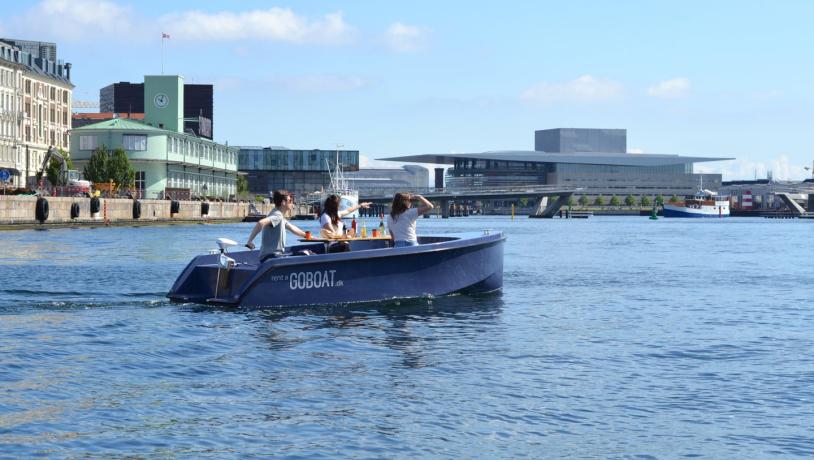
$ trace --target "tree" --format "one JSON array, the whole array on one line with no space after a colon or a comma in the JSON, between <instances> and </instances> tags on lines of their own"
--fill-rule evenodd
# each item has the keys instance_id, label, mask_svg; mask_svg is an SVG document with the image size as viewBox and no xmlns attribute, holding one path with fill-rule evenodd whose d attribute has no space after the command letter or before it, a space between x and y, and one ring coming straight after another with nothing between
<instances>
[{"instance_id":1,"label":"tree","mask_svg":"<svg viewBox=\"0 0 814 460\"><path fill-rule=\"evenodd\" d=\"M611 198L610 203L611 206L620 206L621 204L621 200L615 195L614 194Z\"/></svg>"},{"instance_id":2,"label":"tree","mask_svg":"<svg viewBox=\"0 0 814 460\"><path fill-rule=\"evenodd\" d=\"M587 206L589 202L589 200L587 196L585 195L581 195L578 201L578 202L583 208Z\"/></svg>"},{"instance_id":3,"label":"tree","mask_svg":"<svg viewBox=\"0 0 814 460\"><path fill-rule=\"evenodd\" d=\"M640 199L640 205L643 207L649 207L651 204L649 197L643 195Z\"/></svg>"},{"instance_id":4,"label":"tree","mask_svg":"<svg viewBox=\"0 0 814 460\"><path fill-rule=\"evenodd\" d=\"M84 177L94 183L99 183L108 182L107 164L109 159L109 153L105 147L106 146L101 146L94 150L88 163L84 169Z\"/></svg>"},{"instance_id":5,"label":"tree","mask_svg":"<svg viewBox=\"0 0 814 460\"><path fill-rule=\"evenodd\" d=\"M242 194L248 192L248 182L247 177L243 175L239 175L237 178L236 186L237 190L237 194Z\"/></svg>"},{"instance_id":6,"label":"tree","mask_svg":"<svg viewBox=\"0 0 814 460\"><path fill-rule=\"evenodd\" d=\"M124 150L120 147L113 151L109 158L107 165L107 180L112 180L120 189L123 187L130 187L134 185L135 173L129 160Z\"/></svg>"},{"instance_id":7,"label":"tree","mask_svg":"<svg viewBox=\"0 0 814 460\"><path fill-rule=\"evenodd\" d=\"M49 182L54 186L62 186L67 185L66 181L67 177L62 177L60 173L62 169L59 159L52 158L49 163L46 169L46 176ZM60 155L64 158L66 165L65 164L66 169L73 169L73 164L69 153L60 148L58 151Z\"/></svg>"},{"instance_id":8,"label":"tree","mask_svg":"<svg viewBox=\"0 0 814 460\"><path fill-rule=\"evenodd\" d=\"M631 195L627 195L625 199L625 204L630 207L632 207L636 202L635 198Z\"/></svg>"},{"instance_id":9,"label":"tree","mask_svg":"<svg viewBox=\"0 0 814 460\"><path fill-rule=\"evenodd\" d=\"M599 206L604 206L604 199L602 195L598 195L595 200L594 203L594 205Z\"/></svg>"},{"instance_id":10,"label":"tree","mask_svg":"<svg viewBox=\"0 0 814 460\"><path fill-rule=\"evenodd\" d=\"M575 200L573 196L569 196L567 199L566 203L569 208L574 206L575 204Z\"/></svg>"},{"instance_id":11,"label":"tree","mask_svg":"<svg viewBox=\"0 0 814 460\"><path fill-rule=\"evenodd\" d=\"M664 202L664 198L662 194L658 194L655 200L657 206L663 206Z\"/></svg>"},{"instance_id":12,"label":"tree","mask_svg":"<svg viewBox=\"0 0 814 460\"><path fill-rule=\"evenodd\" d=\"M679 201L677 196L676 195L672 195L669 200L669 203L673 204L678 202Z\"/></svg>"}]
</instances>

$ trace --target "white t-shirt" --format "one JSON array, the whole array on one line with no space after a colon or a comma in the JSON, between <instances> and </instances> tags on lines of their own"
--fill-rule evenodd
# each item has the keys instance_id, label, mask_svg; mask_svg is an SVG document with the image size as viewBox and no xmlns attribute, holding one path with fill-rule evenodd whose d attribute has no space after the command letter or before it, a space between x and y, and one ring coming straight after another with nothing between
<instances>
[{"instance_id":1,"label":"white t-shirt","mask_svg":"<svg viewBox=\"0 0 814 460\"><path fill-rule=\"evenodd\" d=\"M388 214L387 219L387 223L389 230L393 237L394 241L412 241L417 242L416 229L416 221L418 217L418 208L413 208L411 207L401 214L394 220L392 216Z\"/></svg>"},{"instance_id":2,"label":"white t-shirt","mask_svg":"<svg viewBox=\"0 0 814 460\"><path fill-rule=\"evenodd\" d=\"M337 225L333 225L333 223L330 217L327 213L322 213L320 219L320 227L324 228L327 224L331 230L335 235L339 236L344 234L344 222L340 219Z\"/></svg>"}]
</instances>

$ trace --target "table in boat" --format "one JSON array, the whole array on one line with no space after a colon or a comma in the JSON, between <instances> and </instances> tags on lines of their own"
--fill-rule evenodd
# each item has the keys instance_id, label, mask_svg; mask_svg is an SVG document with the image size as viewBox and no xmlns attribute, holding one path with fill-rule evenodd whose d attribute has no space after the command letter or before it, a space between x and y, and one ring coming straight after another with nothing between
<instances>
[{"instance_id":1,"label":"table in boat","mask_svg":"<svg viewBox=\"0 0 814 460\"><path fill-rule=\"evenodd\" d=\"M378 236L374 237L370 236L363 237L341 238L317 238L313 237L309 239L305 238L299 238L298 241L303 242L310 243L314 243L319 242L324 244L326 254L328 251L328 247L333 243L345 241L347 242L360 241L391 240L390 234L386 236Z\"/></svg>"}]
</instances>

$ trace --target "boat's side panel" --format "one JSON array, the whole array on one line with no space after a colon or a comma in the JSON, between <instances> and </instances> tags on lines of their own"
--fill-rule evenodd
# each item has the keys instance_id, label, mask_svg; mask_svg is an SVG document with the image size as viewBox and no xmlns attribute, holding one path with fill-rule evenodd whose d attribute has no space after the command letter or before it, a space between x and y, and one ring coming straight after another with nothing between
<instances>
[{"instance_id":1,"label":"boat's side panel","mask_svg":"<svg viewBox=\"0 0 814 460\"><path fill-rule=\"evenodd\" d=\"M399 253L397 249L386 249L392 256L350 260L335 260L320 264L276 267L264 273L250 285L240 299L240 305L253 307L356 302L447 294L460 291L475 292L486 292L502 288L503 237L487 243L428 252Z\"/></svg>"}]
</instances>

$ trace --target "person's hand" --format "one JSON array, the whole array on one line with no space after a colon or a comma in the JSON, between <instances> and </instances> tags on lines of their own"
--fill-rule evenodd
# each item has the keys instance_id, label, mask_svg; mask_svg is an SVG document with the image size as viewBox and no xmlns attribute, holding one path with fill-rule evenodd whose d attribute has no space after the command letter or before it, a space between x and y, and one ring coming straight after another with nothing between
<instances>
[{"instance_id":1,"label":"person's hand","mask_svg":"<svg viewBox=\"0 0 814 460\"><path fill-rule=\"evenodd\" d=\"M248 249L253 250L255 249L255 245L251 242L247 242L249 243L246 243L245 247L250 248Z\"/></svg>"},{"instance_id":2,"label":"person's hand","mask_svg":"<svg viewBox=\"0 0 814 460\"><path fill-rule=\"evenodd\" d=\"M364 202L359 204L360 207L363 208L367 209L373 203L369 202Z\"/></svg>"}]
</instances>

